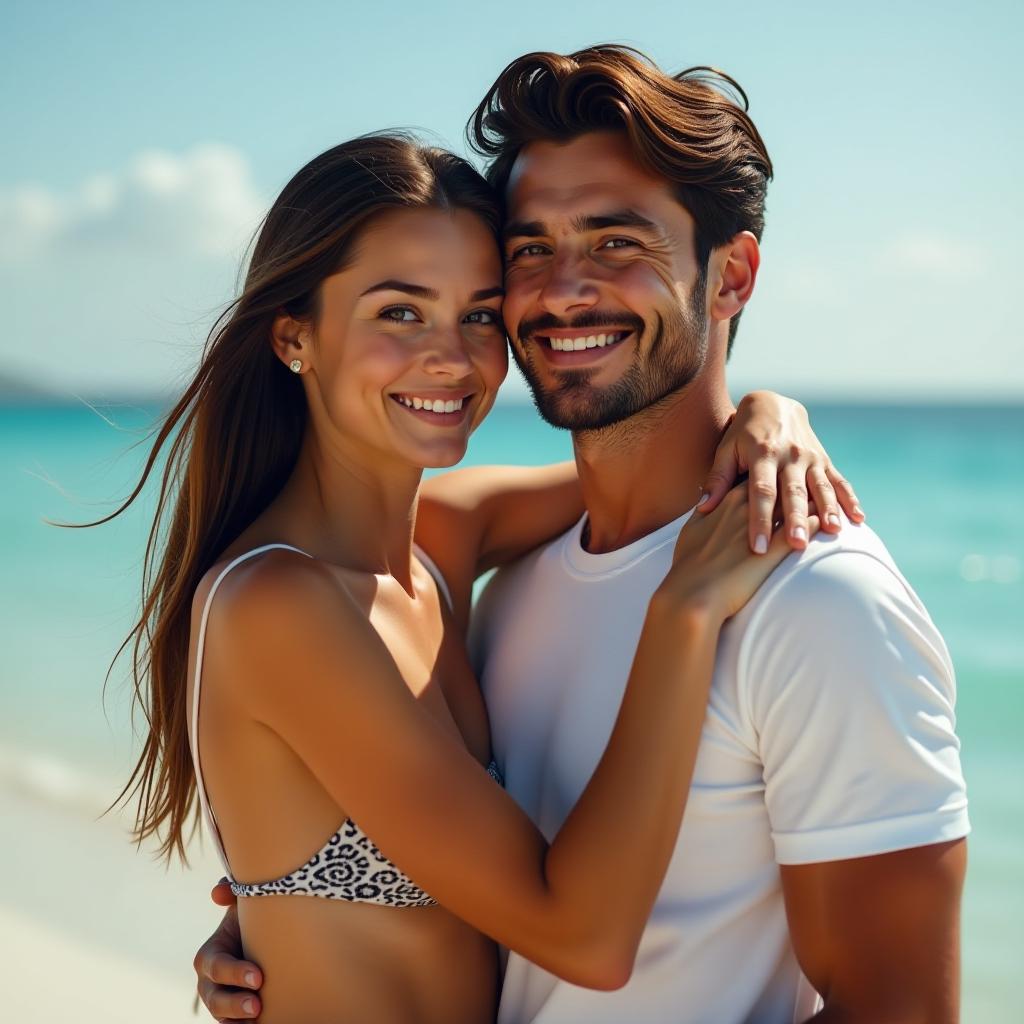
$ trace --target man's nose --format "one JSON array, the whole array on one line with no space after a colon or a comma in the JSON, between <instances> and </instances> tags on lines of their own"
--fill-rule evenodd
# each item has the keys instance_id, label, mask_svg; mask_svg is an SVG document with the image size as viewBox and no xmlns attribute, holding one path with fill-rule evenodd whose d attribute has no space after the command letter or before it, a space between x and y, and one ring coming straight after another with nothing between
<instances>
[{"instance_id":1,"label":"man's nose","mask_svg":"<svg viewBox=\"0 0 1024 1024\"><path fill-rule=\"evenodd\" d=\"M547 311L556 316L564 317L576 311L593 307L599 300L599 292L595 282L586 273L584 261L567 255L552 260L539 296L540 305Z\"/></svg>"}]
</instances>

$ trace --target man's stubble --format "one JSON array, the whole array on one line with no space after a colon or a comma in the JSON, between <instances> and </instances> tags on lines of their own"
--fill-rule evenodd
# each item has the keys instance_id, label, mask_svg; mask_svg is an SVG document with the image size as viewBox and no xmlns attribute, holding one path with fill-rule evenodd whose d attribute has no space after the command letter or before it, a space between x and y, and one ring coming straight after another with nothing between
<instances>
[{"instance_id":1,"label":"man's stubble","mask_svg":"<svg viewBox=\"0 0 1024 1024\"><path fill-rule=\"evenodd\" d=\"M687 387L704 368L708 347L708 320L705 308L706 274L701 273L687 302L679 304L664 317L655 313L652 341L645 355L636 347L632 364L618 380L603 389L592 385L596 371L588 369L561 371L558 386L547 390L542 387L530 356L530 342L524 342L525 358L513 344L513 355L530 388L537 411L550 425L580 434L632 431L629 421L636 419L635 426L640 429L640 413L651 412ZM647 327L639 317L611 317L601 314L585 314L569 324L560 324L552 317L543 317L520 324L521 339L544 327L563 326L585 328L634 322L637 338Z\"/></svg>"}]
</instances>

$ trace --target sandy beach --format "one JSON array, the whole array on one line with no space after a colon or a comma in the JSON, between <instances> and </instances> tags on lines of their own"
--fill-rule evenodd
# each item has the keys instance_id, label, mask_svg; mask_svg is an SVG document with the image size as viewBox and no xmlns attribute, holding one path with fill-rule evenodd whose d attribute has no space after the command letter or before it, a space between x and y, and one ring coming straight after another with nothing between
<instances>
[{"instance_id":1,"label":"sandy beach","mask_svg":"<svg viewBox=\"0 0 1024 1024\"><path fill-rule=\"evenodd\" d=\"M117 1024L146 1020L148 1024L171 1024L210 1019L193 1013L194 975L190 961L199 942L214 926L221 912L208 900L209 885L221 875L215 856L194 846L191 871L156 863L149 852L138 852L128 839L126 816L115 814L96 820L103 806L98 793L72 779L62 779L52 764L22 762L20 772L0 771L0 820L3 824L0 866L5 883L0 899L0 1019L25 1024L49 1024L68 1019L80 1024Z\"/></svg>"}]
</instances>

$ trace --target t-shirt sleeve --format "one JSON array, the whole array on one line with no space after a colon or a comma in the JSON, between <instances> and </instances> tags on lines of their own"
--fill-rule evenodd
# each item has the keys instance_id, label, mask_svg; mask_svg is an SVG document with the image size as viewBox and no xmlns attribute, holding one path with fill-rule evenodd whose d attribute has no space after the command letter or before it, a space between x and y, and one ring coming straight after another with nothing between
<instances>
[{"instance_id":1,"label":"t-shirt sleeve","mask_svg":"<svg viewBox=\"0 0 1024 1024\"><path fill-rule=\"evenodd\" d=\"M778 863L795 865L872 855L960 838L969 832L966 795L955 728L955 679L945 644L922 606L898 575L871 553L842 550L796 566L763 601L749 626L740 667L764 776L766 804Z\"/></svg>"}]
</instances>

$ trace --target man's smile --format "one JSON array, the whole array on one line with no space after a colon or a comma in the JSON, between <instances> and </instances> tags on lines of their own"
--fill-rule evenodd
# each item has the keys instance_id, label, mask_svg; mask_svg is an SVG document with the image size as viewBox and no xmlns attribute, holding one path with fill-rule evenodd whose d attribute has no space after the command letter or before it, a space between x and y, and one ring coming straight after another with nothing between
<instances>
[{"instance_id":1,"label":"man's smile","mask_svg":"<svg viewBox=\"0 0 1024 1024\"><path fill-rule=\"evenodd\" d=\"M551 329L531 334L530 341L539 349L546 361L555 366L579 366L601 361L636 333L631 329L612 330L604 329Z\"/></svg>"}]
</instances>

